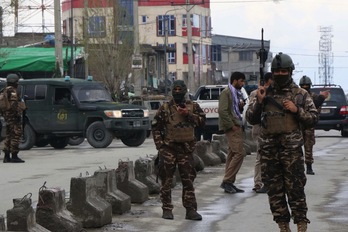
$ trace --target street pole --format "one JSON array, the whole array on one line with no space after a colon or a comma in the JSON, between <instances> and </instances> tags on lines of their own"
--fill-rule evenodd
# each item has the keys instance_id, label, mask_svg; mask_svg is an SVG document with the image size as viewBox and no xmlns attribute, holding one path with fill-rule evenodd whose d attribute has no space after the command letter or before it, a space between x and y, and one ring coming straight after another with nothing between
<instances>
[{"instance_id":1,"label":"street pole","mask_svg":"<svg viewBox=\"0 0 348 232\"><path fill-rule=\"evenodd\" d=\"M134 8L133 17L133 24L134 31L133 29L134 41L134 56L138 58L140 55L139 35L138 8L138 0L134 0L133 3L133 10ZM144 80L141 74L142 69L139 69L137 68L133 70L134 78L134 91L135 95L140 96L141 94L141 89L143 85L144 87ZM141 62L143 62L143 61L141 58Z\"/></svg>"},{"instance_id":2,"label":"street pole","mask_svg":"<svg viewBox=\"0 0 348 232\"><path fill-rule=\"evenodd\" d=\"M74 32L73 27L74 23L73 14L73 1L75 0L70 0L71 2L70 6L71 8L70 13L71 11L70 27L70 45L71 49L70 54L71 52L70 69L70 77L73 78L74 76L74 50L73 52L74 46Z\"/></svg>"},{"instance_id":3,"label":"street pole","mask_svg":"<svg viewBox=\"0 0 348 232\"><path fill-rule=\"evenodd\" d=\"M62 41L61 22L61 9L60 0L55 0L54 3L54 9L55 29L55 51L56 63L58 63L58 67L61 75L62 77L64 73L63 65L62 50Z\"/></svg>"},{"instance_id":4,"label":"street pole","mask_svg":"<svg viewBox=\"0 0 348 232\"><path fill-rule=\"evenodd\" d=\"M88 0L84 0L84 33L85 41L84 58L84 63L85 73L84 78L87 79L88 79L89 73L88 59L89 53L89 41L88 24L89 19L88 8Z\"/></svg>"},{"instance_id":5,"label":"street pole","mask_svg":"<svg viewBox=\"0 0 348 232\"><path fill-rule=\"evenodd\" d=\"M168 37L168 17L167 13L169 12L166 12L164 17L164 21L165 37L164 55L164 69L165 89L165 93L166 97L168 95L167 84L168 75L167 74L167 64L168 60L167 55Z\"/></svg>"},{"instance_id":6,"label":"street pole","mask_svg":"<svg viewBox=\"0 0 348 232\"><path fill-rule=\"evenodd\" d=\"M189 4L189 0L186 0L186 13L187 31L187 40L188 52L187 50L188 58L188 82L189 90L192 94L195 90L195 86L193 74L193 66L192 47L192 33L191 16L190 12L191 8Z\"/></svg>"}]
</instances>

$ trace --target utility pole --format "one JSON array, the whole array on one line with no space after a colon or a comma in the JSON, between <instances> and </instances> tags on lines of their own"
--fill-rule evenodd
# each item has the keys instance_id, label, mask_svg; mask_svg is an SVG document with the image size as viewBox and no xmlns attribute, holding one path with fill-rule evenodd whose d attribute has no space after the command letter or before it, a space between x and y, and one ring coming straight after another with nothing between
<instances>
[{"instance_id":1,"label":"utility pole","mask_svg":"<svg viewBox=\"0 0 348 232\"><path fill-rule=\"evenodd\" d=\"M61 75L62 76L64 72L63 68L62 49L62 41L61 22L61 7L60 0L55 0L54 3L54 9L55 29L55 51L56 63L58 63L58 67Z\"/></svg>"},{"instance_id":2,"label":"utility pole","mask_svg":"<svg viewBox=\"0 0 348 232\"><path fill-rule=\"evenodd\" d=\"M70 69L70 77L73 78L74 76L74 44L74 32L73 27L74 23L73 14L73 1L75 0L70 0L70 5L71 9L70 10L71 14L70 23L70 40L71 47L70 45L71 52Z\"/></svg>"},{"instance_id":3,"label":"utility pole","mask_svg":"<svg viewBox=\"0 0 348 232\"><path fill-rule=\"evenodd\" d=\"M88 59L89 53L89 41L88 24L89 20L88 7L88 0L84 0L84 27L83 31L84 31L85 42L84 59L84 63L85 73L84 78L87 79L88 79L89 73Z\"/></svg>"},{"instance_id":4,"label":"utility pole","mask_svg":"<svg viewBox=\"0 0 348 232\"><path fill-rule=\"evenodd\" d=\"M139 36L139 31L138 12L138 0L133 0L133 10L134 8L133 17L133 29L134 35L133 33L134 45L134 57L139 58L140 56ZM141 75L141 69L136 68L136 69L133 70L134 78L134 91L135 95L140 95L141 93L141 87L144 86L144 80L142 76ZM142 58L141 61L142 62L143 62Z\"/></svg>"},{"instance_id":5,"label":"utility pole","mask_svg":"<svg viewBox=\"0 0 348 232\"><path fill-rule=\"evenodd\" d=\"M167 82L168 76L167 74L168 70L167 66L168 60L167 55L168 37L168 17L167 13L169 12L166 12L165 16L164 14L164 21L165 37L164 54L164 70L165 92L166 97L168 94Z\"/></svg>"},{"instance_id":6,"label":"utility pole","mask_svg":"<svg viewBox=\"0 0 348 232\"><path fill-rule=\"evenodd\" d=\"M189 0L186 0L186 13L187 31L187 40L188 52L187 50L188 58L188 83L190 93L195 91L195 84L193 72L193 66L192 47L192 33L191 16L190 11L192 7L190 9Z\"/></svg>"}]
</instances>

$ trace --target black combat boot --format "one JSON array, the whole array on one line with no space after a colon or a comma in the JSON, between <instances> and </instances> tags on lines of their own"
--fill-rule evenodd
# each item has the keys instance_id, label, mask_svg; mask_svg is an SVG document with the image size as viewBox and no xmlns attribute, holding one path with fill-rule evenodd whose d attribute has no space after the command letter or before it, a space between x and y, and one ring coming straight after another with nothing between
<instances>
[{"instance_id":1,"label":"black combat boot","mask_svg":"<svg viewBox=\"0 0 348 232\"><path fill-rule=\"evenodd\" d=\"M22 163L26 162L18 157L18 152L14 153L12 153L12 155L11 162L14 163Z\"/></svg>"},{"instance_id":2,"label":"black combat boot","mask_svg":"<svg viewBox=\"0 0 348 232\"><path fill-rule=\"evenodd\" d=\"M3 163L10 163L11 162L10 153L5 151L4 150L4 154Z\"/></svg>"},{"instance_id":3,"label":"black combat boot","mask_svg":"<svg viewBox=\"0 0 348 232\"><path fill-rule=\"evenodd\" d=\"M166 219L173 220L174 218L173 214L171 210L163 210L162 218Z\"/></svg>"},{"instance_id":4,"label":"black combat boot","mask_svg":"<svg viewBox=\"0 0 348 232\"><path fill-rule=\"evenodd\" d=\"M315 175L315 174L312 168L312 164L308 163L306 164L307 168L306 174L311 175Z\"/></svg>"},{"instance_id":5,"label":"black combat boot","mask_svg":"<svg viewBox=\"0 0 348 232\"><path fill-rule=\"evenodd\" d=\"M202 220L202 217L196 210L192 209L187 209L186 211L186 215L185 219L192 220Z\"/></svg>"}]
</instances>

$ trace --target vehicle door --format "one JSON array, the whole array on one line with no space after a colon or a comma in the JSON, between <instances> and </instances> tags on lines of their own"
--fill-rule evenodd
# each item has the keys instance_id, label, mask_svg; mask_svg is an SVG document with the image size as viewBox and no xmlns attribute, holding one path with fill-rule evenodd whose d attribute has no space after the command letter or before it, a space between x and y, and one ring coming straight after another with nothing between
<instances>
[{"instance_id":1,"label":"vehicle door","mask_svg":"<svg viewBox=\"0 0 348 232\"><path fill-rule=\"evenodd\" d=\"M36 132L41 133L49 130L50 122L50 117L51 107L50 100L48 95L47 86L46 84L28 84L23 86L19 85L18 89L18 93L21 98L24 99L27 107L25 113L29 120L29 122L32 127Z\"/></svg>"},{"instance_id":2,"label":"vehicle door","mask_svg":"<svg viewBox=\"0 0 348 232\"><path fill-rule=\"evenodd\" d=\"M70 88L64 87L53 87L52 103L51 120L51 129L54 131L74 131L78 130L79 111L73 98Z\"/></svg>"}]
</instances>

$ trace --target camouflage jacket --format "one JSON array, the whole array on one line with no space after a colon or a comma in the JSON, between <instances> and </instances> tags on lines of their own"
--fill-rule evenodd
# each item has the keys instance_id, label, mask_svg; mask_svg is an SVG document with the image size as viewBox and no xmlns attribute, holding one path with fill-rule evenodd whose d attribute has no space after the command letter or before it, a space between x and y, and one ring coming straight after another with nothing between
<instances>
[{"instance_id":1,"label":"camouflage jacket","mask_svg":"<svg viewBox=\"0 0 348 232\"><path fill-rule=\"evenodd\" d=\"M177 108L175 102L172 100L167 103L162 104L158 110L152 121L152 132L155 145L158 150L164 145L168 146L176 150L187 152L192 152L194 149L196 141L194 140L189 142L185 142L179 143L171 141L165 138L166 129L168 121L169 114L178 114ZM187 122L190 122L194 124L194 127L200 127L204 126L205 122L205 115L203 111L197 103L190 101L185 102L188 103L193 104L193 112L190 112L186 117Z\"/></svg>"},{"instance_id":2,"label":"camouflage jacket","mask_svg":"<svg viewBox=\"0 0 348 232\"><path fill-rule=\"evenodd\" d=\"M15 120L15 121L19 120L22 116L23 110L26 108L24 102L22 104L21 100L18 95L16 88L15 88L12 86L7 86L5 90L7 95L7 99L8 99L10 105L10 109L3 112L3 115L7 121L10 120Z\"/></svg>"},{"instance_id":3,"label":"camouflage jacket","mask_svg":"<svg viewBox=\"0 0 348 232\"><path fill-rule=\"evenodd\" d=\"M312 99L308 92L298 86L293 82L290 86L279 91L271 87L267 89L266 96L270 98L277 95L286 98L291 99L295 104L298 108L298 112L294 115L300 126L307 127L313 127L317 123L318 119L318 112ZM274 139L276 140L279 139L285 144L291 144L297 146L301 146L303 143L302 133L300 129L289 134L282 134L281 136L277 135L272 139L272 136L266 135L263 132L264 129L261 126L260 138L265 142ZM265 105L265 100L261 105L257 100L257 95L251 99L246 113L246 119L249 123L253 125L261 123L261 116L263 112ZM267 104L273 104L268 102Z\"/></svg>"}]
</instances>

